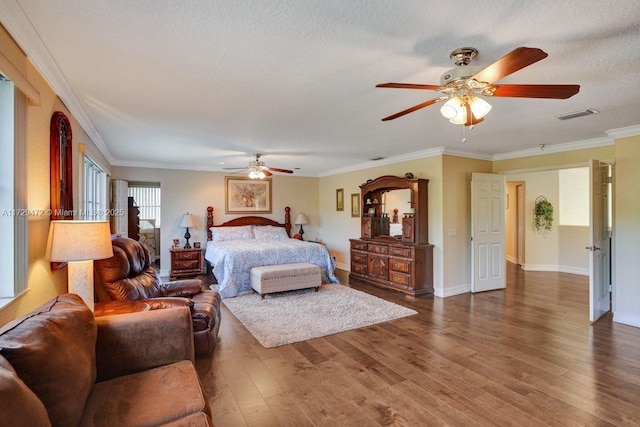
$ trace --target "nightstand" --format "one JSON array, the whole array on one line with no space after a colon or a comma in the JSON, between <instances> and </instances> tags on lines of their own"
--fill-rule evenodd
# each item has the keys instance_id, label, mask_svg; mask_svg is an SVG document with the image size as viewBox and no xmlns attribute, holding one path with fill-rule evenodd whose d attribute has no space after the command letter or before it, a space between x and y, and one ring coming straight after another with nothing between
<instances>
[{"instance_id":1,"label":"nightstand","mask_svg":"<svg viewBox=\"0 0 640 427\"><path fill-rule=\"evenodd\" d=\"M191 248L187 249L177 248L173 248L170 250L171 254L171 263L170 280L174 280L183 277L192 277L202 275L204 262L203 257L203 250L200 248Z\"/></svg>"}]
</instances>

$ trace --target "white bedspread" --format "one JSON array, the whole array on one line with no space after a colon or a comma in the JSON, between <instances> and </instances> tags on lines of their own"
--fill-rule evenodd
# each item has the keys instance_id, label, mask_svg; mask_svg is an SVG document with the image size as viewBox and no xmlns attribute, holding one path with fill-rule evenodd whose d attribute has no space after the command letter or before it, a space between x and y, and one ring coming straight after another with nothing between
<instances>
[{"instance_id":1,"label":"white bedspread","mask_svg":"<svg viewBox=\"0 0 640 427\"><path fill-rule=\"evenodd\" d=\"M213 267L213 273L219 283L218 291L223 298L233 297L251 291L250 282L250 271L252 267L259 266L296 263L305 262L321 266L323 283L339 283L334 274L336 262L323 244L301 241L296 239L276 240L254 240L236 240L217 242L207 241L205 258Z\"/></svg>"}]
</instances>

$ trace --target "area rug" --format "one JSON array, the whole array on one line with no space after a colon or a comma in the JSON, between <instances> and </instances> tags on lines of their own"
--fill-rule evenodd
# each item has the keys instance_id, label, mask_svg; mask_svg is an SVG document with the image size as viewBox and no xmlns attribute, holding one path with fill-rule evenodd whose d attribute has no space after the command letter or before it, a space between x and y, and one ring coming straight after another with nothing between
<instances>
[{"instance_id":1,"label":"area rug","mask_svg":"<svg viewBox=\"0 0 640 427\"><path fill-rule=\"evenodd\" d=\"M269 294L262 301L258 294L247 294L222 300L225 305L265 348L270 348L359 328L416 314L416 311L351 288L340 285L329 284L321 286L317 293L312 289Z\"/></svg>"}]
</instances>

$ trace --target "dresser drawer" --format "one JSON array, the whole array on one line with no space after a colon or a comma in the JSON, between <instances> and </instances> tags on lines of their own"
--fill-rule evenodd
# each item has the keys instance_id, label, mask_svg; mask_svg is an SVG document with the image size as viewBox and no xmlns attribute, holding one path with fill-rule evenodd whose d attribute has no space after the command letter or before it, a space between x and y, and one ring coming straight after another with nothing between
<instances>
[{"instance_id":1,"label":"dresser drawer","mask_svg":"<svg viewBox=\"0 0 640 427\"><path fill-rule=\"evenodd\" d=\"M363 242L359 241L351 241L351 249L366 251L367 249L367 244Z\"/></svg>"},{"instance_id":2,"label":"dresser drawer","mask_svg":"<svg viewBox=\"0 0 640 427\"><path fill-rule=\"evenodd\" d=\"M351 267L351 272L354 273L362 275L367 275L367 268L366 264L362 265L363 264L352 264Z\"/></svg>"},{"instance_id":3,"label":"dresser drawer","mask_svg":"<svg viewBox=\"0 0 640 427\"><path fill-rule=\"evenodd\" d=\"M177 261L190 260L198 260L200 256L201 252L199 250L197 251L175 251L175 260Z\"/></svg>"},{"instance_id":4,"label":"dresser drawer","mask_svg":"<svg viewBox=\"0 0 640 427\"><path fill-rule=\"evenodd\" d=\"M391 258L393 259L390 259L390 269L394 271L405 273L410 273L411 266L411 262L410 261L395 259Z\"/></svg>"},{"instance_id":5,"label":"dresser drawer","mask_svg":"<svg viewBox=\"0 0 640 427\"><path fill-rule=\"evenodd\" d=\"M406 274L399 273L394 271L390 271L389 274L389 279L392 283L391 282L392 286L397 287L410 287L412 283L410 275ZM402 285L400 286L397 285Z\"/></svg>"},{"instance_id":6,"label":"dresser drawer","mask_svg":"<svg viewBox=\"0 0 640 427\"><path fill-rule=\"evenodd\" d=\"M199 260L195 259L197 260L193 260L175 261L174 265L174 269L178 270L182 270L199 269Z\"/></svg>"},{"instance_id":7,"label":"dresser drawer","mask_svg":"<svg viewBox=\"0 0 640 427\"><path fill-rule=\"evenodd\" d=\"M391 246L390 249L390 255L408 258L411 257L411 250L410 248L398 247Z\"/></svg>"},{"instance_id":8,"label":"dresser drawer","mask_svg":"<svg viewBox=\"0 0 640 427\"><path fill-rule=\"evenodd\" d=\"M367 256L366 253L355 252L351 252L351 262L353 263L362 264L366 264L367 260Z\"/></svg>"},{"instance_id":9,"label":"dresser drawer","mask_svg":"<svg viewBox=\"0 0 640 427\"><path fill-rule=\"evenodd\" d=\"M369 244L368 247L368 251L371 253L380 254L384 254L384 255L388 254L389 247L386 245Z\"/></svg>"}]
</instances>

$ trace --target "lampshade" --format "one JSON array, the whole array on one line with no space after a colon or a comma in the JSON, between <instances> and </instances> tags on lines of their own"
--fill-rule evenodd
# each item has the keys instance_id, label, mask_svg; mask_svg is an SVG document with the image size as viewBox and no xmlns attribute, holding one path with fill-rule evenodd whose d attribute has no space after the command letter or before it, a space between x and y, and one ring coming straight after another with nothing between
<instances>
[{"instance_id":1,"label":"lampshade","mask_svg":"<svg viewBox=\"0 0 640 427\"><path fill-rule=\"evenodd\" d=\"M482 119L491 111L492 107L488 102L481 98L472 95L469 99L470 106L474 116L478 119Z\"/></svg>"},{"instance_id":2,"label":"lampshade","mask_svg":"<svg viewBox=\"0 0 640 427\"><path fill-rule=\"evenodd\" d=\"M69 292L79 295L92 311L94 307L93 269L93 260L113 257L113 252L110 234L110 227L108 221L51 221L45 257L54 262L68 262L68 286Z\"/></svg>"},{"instance_id":3,"label":"lampshade","mask_svg":"<svg viewBox=\"0 0 640 427\"><path fill-rule=\"evenodd\" d=\"M456 96L454 96L443 105L440 110L442 115L454 124L464 124L468 122L467 111L467 104L476 120L480 120L489 113L492 108L490 104L483 99L475 96L467 96L463 98Z\"/></svg>"},{"instance_id":4,"label":"lampshade","mask_svg":"<svg viewBox=\"0 0 640 427\"><path fill-rule=\"evenodd\" d=\"M252 170L249 174L249 178L254 179L263 179L267 176L265 174L261 169L260 171Z\"/></svg>"},{"instance_id":5,"label":"lampshade","mask_svg":"<svg viewBox=\"0 0 640 427\"><path fill-rule=\"evenodd\" d=\"M113 252L110 235L110 226L108 221L73 221L64 220L60 221L51 221L45 257L54 262L84 261L109 258L113 256Z\"/></svg>"},{"instance_id":6,"label":"lampshade","mask_svg":"<svg viewBox=\"0 0 640 427\"><path fill-rule=\"evenodd\" d=\"M301 212L297 214L294 224L299 225L309 224L309 220L307 216L302 212Z\"/></svg>"},{"instance_id":7,"label":"lampshade","mask_svg":"<svg viewBox=\"0 0 640 427\"><path fill-rule=\"evenodd\" d=\"M194 216L191 214L187 213L183 215L181 220L180 227L193 228L197 226Z\"/></svg>"},{"instance_id":8,"label":"lampshade","mask_svg":"<svg viewBox=\"0 0 640 427\"><path fill-rule=\"evenodd\" d=\"M456 96L454 96L445 103L440 109L441 113L445 118L449 119L453 119L457 116L463 114L464 110L462 103L462 99Z\"/></svg>"}]
</instances>

